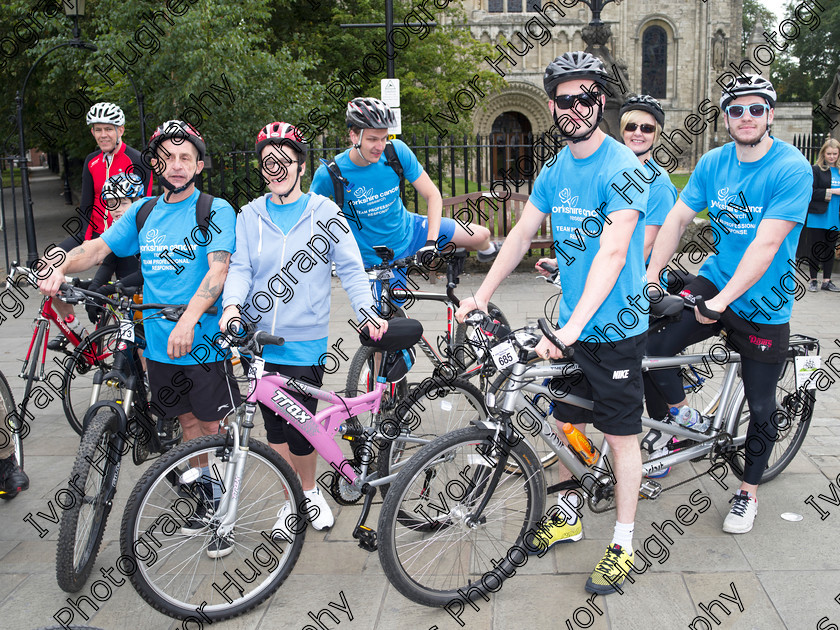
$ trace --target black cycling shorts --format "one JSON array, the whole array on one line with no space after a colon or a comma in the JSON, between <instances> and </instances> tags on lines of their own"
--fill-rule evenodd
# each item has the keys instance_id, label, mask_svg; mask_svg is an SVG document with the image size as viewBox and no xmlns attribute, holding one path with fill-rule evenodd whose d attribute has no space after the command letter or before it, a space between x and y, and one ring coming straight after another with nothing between
<instances>
[{"instance_id":1,"label":"black cycling shorts","mask_svg":"<svg viewBox=\"0 0 840 630\"><path fill-rule=\"evenodd\" d=\"M242 402L238 386L232 375L232 367L229 361L222 361L202 364L186 365L163 363L147 359L147 369L151 393L152 412L163 417L171 417L191 412L200 420L208 422L218 422L236 408Z\"/></svg>"},{"instance_id":2,"label":"black cycling shorts","mask_svg":"<svg viewBox=\"0 0 840 630\"><path fill-rule=\"evenodd\" d=\"M642 427L641 423L643 391L641 364L646 344L646 332L636 336L616 342L576 342L573 346L575 350L574 361L583 369L583 376L568 378L560 386L567 392L595 402L591 411L556 400L553 415L559 422L591 423L604 434L623 436L640 434Z\"/></svg>"}]
</instances>

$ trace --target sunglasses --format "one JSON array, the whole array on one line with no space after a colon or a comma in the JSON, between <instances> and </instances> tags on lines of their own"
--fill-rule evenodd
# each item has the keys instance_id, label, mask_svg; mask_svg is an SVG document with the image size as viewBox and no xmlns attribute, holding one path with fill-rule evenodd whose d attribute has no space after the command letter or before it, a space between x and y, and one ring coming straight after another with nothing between
<instances>
[{"instance_id":1,"label":"sunglasses","mask_svg":"<svg viewBox=\"0 0 840 630\"><path fill-rule=\"evenodd\" d=\"M572 109L576 103L579 103L586 107L593 107L598 101L598 96L601 95L597 92L592 93L586 93L571 95L563 95L555 96L553 99L556 107L561 110L565 110Z\"/></svg>"},{"instance_id":2,"label":"sunglasses","mask_svg":"<svg viewBox=\"0 0 840 630\"><path fill-rule=\"evenodd\" d=\"M641 132L647 134L653 134L656 129L655 125L645 124L638 125L632 122L625 125L625 131L630 132L635 132L637 128L640 128Z\"/></svg>"},{"instance_id":3,"label":"sunglasses","mask_svg":"<svg viewBox=\"0 0 840 630\"><path fill-rule=\"evenodd\" d=\"M771 108L766 104L752 104L747 107L740 105L730 105L726 108L726 112L731 119L739 119L744 115L745 109L748 109L750 114L753 118L757 118L763 116L765 112Z\"/></svg>"}]
</instances>

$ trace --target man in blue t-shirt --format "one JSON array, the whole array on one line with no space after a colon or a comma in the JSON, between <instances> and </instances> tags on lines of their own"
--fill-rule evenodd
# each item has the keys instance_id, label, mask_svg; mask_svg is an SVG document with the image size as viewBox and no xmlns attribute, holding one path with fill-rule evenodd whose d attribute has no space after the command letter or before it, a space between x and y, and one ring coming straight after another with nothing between
<instances>
[{"instance_id":1,"label":"man in blue t-shirt","mask_svg":"<svg viewBox=\"0 0 840 630\"><path fill-rule=\"evenodd\" d=\"M617 517L612 543L586 583L586 591L604 595L620 588L633 561L632 536L641 479L641 458L636 435L641 431L642 395L641 359L644 352L648 310L644 287L646 280L643 253L648 187L633 173L640 165L631 150L607 136L598 126L603 116L607 74L600 60L585 52L570 52L556 58L546 69L544 83L557 132L570 142L538 175L530 198L475 297L463 300L456 315L460 320L476 307L486 311L489 298L522 259L546 214L550 213L556 254L563 285L556 336L562 344L575 348L574 360L582 367L585 377L572 392L595 402L591 411L557 401L554 418L575 423L580 431L588 421L604 433L612 451ZM543 549L557 543L582 539L582 525L575 511L580 509L580 493L557 498L563 517L549 520L534 539L532 546ZM562 358L561 349L544 337L536 347L537 354L545 359ZM564 469L560 478L570 479L571 473Z\"/></svg>"},{"instance_id":2,"label":"man in blue t-shirt","mask_svg":"<svg viewBox=\"0 0 840 630\"><path fill-rule=\"evenodd\" d=\"M65 261L39 284L43 293L55 294L66 273L87 269L100 263L111 252L121 257L140 254L144 286L144 303L188 304L177 323L161 318L148 319L144 324L152 409L157 415L180 418L185 440L218 432L218 423L239 404L239 391L234 380L226 377L225 354L211 339L217 330L220 312L210 315L205 312L214 305L221 311L221 297L235 238L235 211L226 201L214 198L205 232L197 225L196 206L199 195L193 180L203 168L206 148L203 139L193 127L181 121L170 121L158 127L150 141L153 166L168 192L157 200L138 233L138 212L149 197L134 202L123 217L97 239L85 243L69 252Z\"/></svg>"},{"instance_id":3,"label":"man in blue t-shirt","mask_svg":"<svg viewBox=\"0 0 840 630\"><path fill-rule=\"evenodd\" d=\"M405 207L400 197L400 178L388 162L386 151L389 128L397 126L395 115L384 102L373 98L355 98L347 104L346 121L352 146L334 159L342 177L346 180L342 210L355 236L366 268L381 263L382 259L374 253L374 246L385 246L394 250L395 260L418 254L424 262L451 242L456 246L477 250L479 262L492 262L499 248L498 244L491 242L488 228L472 224L463 225L450 218L442 218L442 195L410 149L400 140L390 141L406 178L427 202L427 217L411 213ZM321 165L314 174L310 191L334 199L337 173L331 175L326 165ZM400 288L407 288L407 284L403 281Z\"/></svg>"},{"instance_id":4,"label":"man in blue t-shirt","mask_svg":"<svg viewBox=\"0 0 840 630\"><path fill-rule=\"evenodd\" d=\"M777 438L776 385L784 367L788 346L790 317L794 300L793 289L782 277L795 269L795 250L811 196L812 178L809 163L796 148L769 135L777 95L771 83L759 75L744 75L733 80L724 90L720 102L726 127L733 142L710 151L700 159L685 189L666 219L655 242L648 271L649 278L657 278L674 253L685 228L700 210L707 207L716 242L715 251L705 262L697 278L686 285L681 294L692 304L701 295L707 309L720 317L719 321L702 314L697 307L683 313L681 320L650 337L648 344L649 355L672 356L687 346L725 330L728 345L741 355L742 378L750 411L743 482L722 527L727 533L745 533L751 530L757 511L756 491ZM655 370L645 375L645 394L651 416L666 420L687 403L677 370Z\"/></svg>"}]
</instances>

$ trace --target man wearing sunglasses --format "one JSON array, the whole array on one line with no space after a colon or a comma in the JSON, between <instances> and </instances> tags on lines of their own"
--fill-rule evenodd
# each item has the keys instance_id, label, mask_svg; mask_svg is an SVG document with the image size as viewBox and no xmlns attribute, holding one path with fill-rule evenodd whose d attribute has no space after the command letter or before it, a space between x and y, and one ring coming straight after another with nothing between
<instances>
[{"instance_id":1,"label":"man wearing sunglasses","mask_svg":"<svg viewBox=\"0 0 840 630\"><path fill-rule=\"evenodd\" d=\"M460 320L474 308L485 310L493 293L523 257L546 214L551 213L553 235L563 285L556 336L564 344L575 348L574 360L582 367L585 376L569 393L591 398L598 391L592 411L557 402L553 413L558 421L575 423L579 431L589 422L603 432L612 452L617 512L613 541L585 585L586 591L606 595L621 587L633 561L632 538L641 477L641 458L637 436L641 431L642 397L641 359L645 348L647 316L625 316L634 310L633 301L646 313L645 272L643 254L648 187L633 177L639 163L632 151L605 134L598 126L603 116L607 74L601 61L590 54L578 51L559 56L545 69L544 82L557 133L569 142L538 175L530 198L474 298L463 299L456 315ZM532 542L539 549L582 539L582 526L578 515L580 495L576 490L557 497L562 516L548 521ZM561 351L544 337L535 350L545 360L562 358ZM561 481L571 480L571 473L563 468L560 472Z\"/></svg>"},{"instance_id":2,"label":"man wearing sunglasses","mask_svg":"<svg viewBox=\"0 0 840 630\"><path fill-rule=\"evenodd\" d=\"M747 533L752 529L757 510L756 490L773 449L779 422L791 422L776 411L776 384L782 372L789 341L789 323L794 298L789 285L781 277L791 271L799 236L806 217L813 181L809 163L797 149L769 135L774 116L776 93L770 82L759 75L744 75L733 80L724 90L720 102L726 128L733 141L703 155L656 238L647 277L657 278L675 251L684 230L699 211L708 206L711 225L718 240L715 250L700 269L698 277L686 285L681 294L693 303L697 295L704 297L708 309L720 315L717 321L702 315L696 307L649 339L648 350L652 355L670 356L725 329L729 346L740 354L743 381L750 412L743 481L722 526L727 533ZM652 417L656 406L664 414L687 403L677 370L660 370L645 375L645 394Z\"/></svg>"}]
</instances>

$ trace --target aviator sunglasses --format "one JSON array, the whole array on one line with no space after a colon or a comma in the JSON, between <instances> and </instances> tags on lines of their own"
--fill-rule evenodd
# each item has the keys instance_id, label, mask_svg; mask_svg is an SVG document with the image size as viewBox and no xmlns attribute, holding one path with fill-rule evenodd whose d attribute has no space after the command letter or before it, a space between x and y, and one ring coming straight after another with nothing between
<instances>
[{"instance_id":1,"label":"aviator sunglasses","mask_svg":"<svg viewBox=\"0 0 840 630\"><path fill-rule=\"evenodd\" d=\"M748 109L750 114L754 118L761 117L770 107L766 104L753 104L746 107L743 105L730 105L725 109L730 118L735 119L739 119L744 115L745 109Z\"/></svg>"},{"instance_id":2,"label":"aviator sunglasses","mask_svg":"<svg viewBox=\"0 0 840 630\"><path fill-rule=\"evenodd\" d=\"M654 125L646 124L637 125L636 123L626 123L625 131L630 132L635 132L637 128L640 128L641 132L646 134L650 134L654 133L656 129Z\"/></svg>"}]
</instances>

